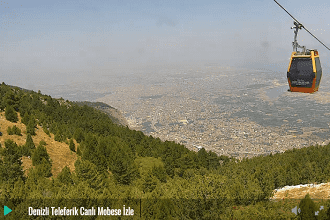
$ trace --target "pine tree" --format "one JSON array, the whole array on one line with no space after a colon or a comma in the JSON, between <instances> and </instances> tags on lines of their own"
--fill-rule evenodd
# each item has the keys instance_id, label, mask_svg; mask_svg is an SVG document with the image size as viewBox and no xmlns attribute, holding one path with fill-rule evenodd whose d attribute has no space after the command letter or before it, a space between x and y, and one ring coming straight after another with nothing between
<instances>
[{"instance_id":1,"label":"pine tree","mask_svg":"<svg viewBox=\"0 0 330 220\"><path fill-rule=\"evenodd\" d=\"M27 126L30 119L29 114L26 112L25 112L23 117L21 118L21 122Z\"/></svg>"},{"instance_id":2,"label":"pine tree","mask_svg":"<svg viewBox=\"0 0 330 220\"><path fill-rule=\"evenodd\" d=\"M0 109L2 112L5 108L5 104L1 98L0 99ZM1 94L0 93L0 95L1 95Z\"/></svg>"},{"instance_id":3,"label":"pine tree","mask_svg":"<svg viewBox=\"0 0 330 220\"><path fill-rule=\"evenodd\" d=\"M18 180L20 180L18 179L24 180L24 174L22 164L22 162L20 158L21 156L19 150L19 148L15 142L11 140L6 140L5 143L5 147L2 151L1 153L3 157L3 162L0 158L0 183L6 182L10 184L12 184Z\"/></svg>"},{"instance_id":4,"label":"pine tree","mask_svg":"<svg viewBox=\"0 0 330 220\"><path fill-rule=\"evenodd\" d=\"M207 168L209 168L208 158L208 154L204 148L203 148L199 150L197 154L200 166Z\"/></svg>"},{"instance_id":5,"label":"pine tree","mask_svg":"<svg viewBox=\"0 0 330 220\"><path fill-rule=\"evenodd\" d=\"M18 119L17 113L12 106L8 105L7 106L5 112L6 121L7 120L15 123L19 120Z\"/></svg>"},{"instance_id":6,"label":"pine tree","mask_svg":"<svg viewBox=\"0 0 330 220\"><path fill-rule=\"evenodd\" d=\"M6 106L12 106L15 111L18 111L19 101L20 101L18 95L17 97L16 91L14 91L10 89L11 90L7 91L3 98L3 101Z\"/></svg>"},{"instance_id":7,"label":"pine tree","mask_svg":"<svg viewBox=\"0 0 330 220\"><path fill-rule=\"evenodd\" d=\"M145 174L147 175L143 176L143 181L144 179L143 186L143 191L146 192L152 192L156 187L158 183L157 178L154 176L150 174Z\"/></svg>"},{"instance_id":8,"label":"pine tree","mask_svg":"<svg viewBox=\"0 0 330 220\"><path fill-rule=\"evenodd\" d=\"M317 219L315 215L316 207L315 203L313 201L310 197L309 194L307 194L304 199L301 200L299 204L300 212L298 216L300 220L301 219L304 220L304 219L308 220Z\"/></svg>"},{"instance_id":9,"label":"pine tree","mask_svg":"<svg viewBox=\"0 0 330 220\"><path fill-rule=\"evenodd\" d=\"M27 133L32 135L36 135L35 130L36 122L35 124L35 119L32 117L31 116L28 124L26 128L27 129Z\"/></svg>"},{"instance_id":10,"label":"pine tree","mask_svg":"<svg viewBox=\"0 0 330 220\"><path fill-rule=\"evenodd\" d=\"M24 144L21 148L21 152L22 156L28 156L26 157L31 156L31 152Z\"/></svg>"},{"instance_id":11,"label":"pine tree","mask_svg":"<svg viewBox=\"0 0 330 220\"><path fill-rule=\"evenodd\" d=\"M93 134L89 133L88 133L84 141L81 145L82 145L84 146L83 157L81 157L85 160L89 160L95 164L97 164L97 162L96 162L98 159L96 153L97 143L98 145L97 139Z\"/></svg>"},{"instance_id":12,"label":"pine tree","mask_svg":"<svg viewBox=\"0 0 330 220\"><path fill-rule=\"evenodd\" d=\"M327 218L324 219L330 220L330 206L328 205L328 208L325 215ZM328 200L328 204L330 203L330 200Z\"/></svg>"},{"instance_id":13,"label":"pine tree","mask_svg":"<svg viewBox=\"0 0 330 220\"><path fill-rule=\"evenodd\" d=\"M21 131L15 124L12 128L12 133L17 135L21 135Z\"/></svg>"},{"instance_id":14,"label":"pine tree","mask_svg":"<svg viewBox=\"0 0 330 220\"><path fill-rule=\"evenodd\" d=\"M50 160L46 160L46 158L42 158L42 161L40 165L39 166L38 164L39 168L43 174L44 177L51 177L52 175L51 171L52 165L49 161Z\"/></svg>"},{"instance_id":15,"label":"pine tree","mask_svg":"<svg viewBox=\"0 0 330 220\"><path fill-rule=\"evenodd\" d=\"M111 170L117 182L121 184L128 185L132 182L135 177L138 176L138 170L135 163L134 164L134 159L129 153L130 149L126 146L122 146L124 147L118 147L118 148L114 153L111 163Z\"/></svg>"},{"instance_id":16,"label":"pine tree","mask_svg":"<svg viewBox=\"0 0 330 220\"><path fill-rule=\"evenodd\" d=\"M82 130L80 129L82 128L77 128L75 131L73 136L74 138L77 142L78 143L82 142L84 139L84 135Z\"/></svg>"},{"instance_id":17,"label":"pine tree","mask_svg":"<svg viewBox=\"0 0 330 220\"><path fill-rule=\"evenodd\" d=\"M38 179L46 177L50 177L52 176L51 169L51 164L44 158L42 158L41 163L37 165L33 168L31 168L29 169L28 182L31 181L33 185L34 183L35 185L35 181L36 183ZM26 183L26 185L29 185L29 183Z\"/></svg>"},{"instance_id":18,"label":"pine tree","mask_svg":"<svg viewBox=\"0 0 330 220\"><path fill-rule=\"evenodd\" d=\"M74 152L75 152L75 145L72 139L70 139L69 145L69 149Z\"/></svg>"},{"instance_id":19,"label":"pine tree","mask_svg":"<svg viewBox=\"0 0 330 220\"><path fill-rule=\"evenodd\" d=\"M57 131L54 137L54 140L60 142L64 141L63 140L62 135L60 132L60 131Z\"/></svg>"},{"instance_id":20,"label":"pine tree","mask_svg":"<svg viewBox=\"0 0 330 220\"><path fill-rule=\"evenodd\" d=\"M25 145L30 151L35 149L35 145L32 138L31 134L28 133L27 136Z\"/></svg>"},{"instance_id":21,"label":"pine tree","mask_svg":"<svg viewBox=\"0 0 330 220\"><path fill-rule=\"evenodd\" d=\"M104 185L103 178L102 180L103 175L100 174L97 169L96 165L87 160L82 160L78 159L75 163L75 172L79 180L84 181L85 181L93 188L99 188L99 186Z\"/></svg>"},{"instance_id":22,"label":"pine tree","mask_svg":"<svg viewBox=\"0 0 330 220\"><path fill-rule=\"evenodd\" d=\"M35 147L34 143L30 134L27 134L26 143L22 146L21 151L22 155L25 156L30 156L32 155L32 151L36 148Z\"/></svg>"},{"instance_id":23,"label":"pine tree","mask_svg":"<svg viewBox=\"0 0 330 220\"><path fill-rule=\"evenodd\" d=\"M152 170L152 174L157 177L160 181L165 183L167 180L167 176L166 171L163 166L159 165L161 166L153 166Z\"/></svg>"},{"instance_id":24,"label":"pine tree","mask_svg":"<svg viewBox=\"0 0 330 220\"><path fill-rule=\"evenodd\" d=\"M71 179L71 175L70 168L69 169L66 165L59 174L58 173L57 179L61 182L68 185L68 184L72 184L73 182L72 177Z\"/></svg>"},{"instance_id":25,"label":"pine tree","mask_svg":"<svg viewBox=\"0 0 330 220\"><path fill-rule=\"evenodd\" d=\"M52 176L51 169L52 166L51 163L44 158L42 158L41 163L37 165L36 166L35 168L38 176L43 177L50 177Z\"/></svg>"},{"instance_id":26,"label":"pine tree","mask_svg":"<svg viewBox=\"0 0 330 220\"><path fill-rule=\"evenodd\" d=\"M211 151L209 151L208 154L208 161L209 169L216 169L220 166L219 159L216 153L215 153Z\"/></svg>"},{"instance_id":27,"label":"pine tree","mask_svg":"<svg viewBox=\"0 0 330 220\"><path fill-rule=\"evenodd\" d=\"M45 147L42 145L38 145L38 146L34 152L33 156L32 157L32 165L35 166L41 164L43 160L43 157L49 164L50 162L50 158Z\"/></svg>"}]
</instances>

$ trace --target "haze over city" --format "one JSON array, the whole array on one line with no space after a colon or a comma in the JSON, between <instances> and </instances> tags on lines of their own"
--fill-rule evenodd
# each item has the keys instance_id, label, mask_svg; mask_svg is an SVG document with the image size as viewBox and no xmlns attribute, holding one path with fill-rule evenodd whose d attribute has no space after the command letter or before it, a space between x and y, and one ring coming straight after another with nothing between
<instances>
[{"instance_id":1,"label":"haze over city","mask_svg":"<svg viewBox=\"0 0 330 220\"><path fill-rule=\"evenodd\" d=\"M299 31L298 42L310 49L318 48L323 70L323 76L319 91L311 96L299 93L289 94L286 76L287 67L292 50L293 32L290 28L293 24L292 18L273 1L67 1L17 1L7 2L3 1L0 6L1 20L1 81L13 85L74 101L101 101L121 111L130 128L141 130L148 135L185 144L192 150L196 144L220 154L235 156L253 156L263 154L282 152L293 147L302 147L312 144L326 144L329 137L328 133L330 124L327 100L330 100L328 68L329 52L303 29ZM329 15L330 4L326 1L297 1L283 1L279 2L308 29L327 45L330 34Z\"/></svg>"},{"instance_id":2,"label":"haze over city","mask_svg":"<svg viewBox=\"0 0 330 220\"><path fill-rule=\"evenodd\" d=\"M286 70L292 49L291 44L293 38L292 19L273 1L139 1L18 1L2 1L0 6L1 22L0 36L1 80L7 83L35 90L40 89L45 92L52 93L49 86L70 85L78 80L83 83L93 81L103 82L103 76L114 75L121 76L125 69L138 66L151 66L157 64L205 63L214 62L221 66L228 66L270 69L281 72L286 78ZM328 43L330 28L328 23L330 16L328 12L330 7L328 1L283 1L279 2L294 16L322 41ZM306 32L301 30L298 36L298 42L308 48L318 48L323 66L327 66L329 52Z\"/></svg>"}]
</instances>

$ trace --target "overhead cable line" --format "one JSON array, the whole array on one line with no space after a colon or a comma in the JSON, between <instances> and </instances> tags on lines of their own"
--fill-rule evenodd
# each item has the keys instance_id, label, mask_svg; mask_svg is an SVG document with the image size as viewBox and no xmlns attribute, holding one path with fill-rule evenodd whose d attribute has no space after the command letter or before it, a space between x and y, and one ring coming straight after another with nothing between
<instances>
[{"instance_id":1,"label":"overhead cable line","mask_svg":"<svg viewBox=\"0 0 330 220\"><path fill-rule=\"evenodd\" d=\"M295 18L282 6L275 0L274 0L279 6L293 18L295 22L296 22L300 25L299 26L303 28L317 40L325 47L329 50L330 50L330 48L328 47L322 42L314 35L306 28Z\"/></svg>"}]
</instances>

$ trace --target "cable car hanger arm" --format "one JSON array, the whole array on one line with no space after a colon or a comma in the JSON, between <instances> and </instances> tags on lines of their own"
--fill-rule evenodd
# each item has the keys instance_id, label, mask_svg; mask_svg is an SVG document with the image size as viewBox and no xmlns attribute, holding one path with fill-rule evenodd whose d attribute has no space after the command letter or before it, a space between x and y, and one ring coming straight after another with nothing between
<instances>
[{"instance_id":1,"label":"cable car hanger arm","mask_svg":"<svg viewBox=\"0 0 330 220\"><path fill-rule=\"evenodd\" d=\"M325 47L329 50L330 50L330 48L328 47L322 42L314 35L307 29L295 18L282 6L275 0L274 1L286 12L288 12L286 13L290 15L289 16L293 18L295 22L297 22L298 25L303 28L317 40Z\"/></svg>"}]
</instances>

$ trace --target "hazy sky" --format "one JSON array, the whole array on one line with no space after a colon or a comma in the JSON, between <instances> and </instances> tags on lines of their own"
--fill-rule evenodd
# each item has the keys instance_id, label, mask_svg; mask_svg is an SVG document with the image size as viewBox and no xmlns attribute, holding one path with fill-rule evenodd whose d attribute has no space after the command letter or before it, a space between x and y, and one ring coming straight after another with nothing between
<instances>
[{"instance_id":1,"label":"hazy sky","mask_svg":"<svg viewBox=\"0 0 330 220\"><path fill-rule=\"evenodd\" d=\"M221 65L236 65L253 67L279 65L279 70L284 67L284 72L292 50L293 30L289 30L293 24L291 18L272 0L235 0L223 1L191 0L187 1L179 0L172 1L144 0L127 1L123 0L58 0L54 1L42 0L12 0L1 2L0 11L1 26L0 33L0 81L20 86L24 86L27 82L32 83L36 77L44 80L51 79L53 83L65 84L68 78L77 77L81 74L98 76L99 72L113 74L113 69L129 65L151 65L155 63L188 62L215 62ZM309 1L305 0L278 0L286 9L328 46L330 46L330 4L328 0ZM307 33L303 29L298 36L299 43L310 48L318 48L323 66L328 63L330 53Z\"/></svg>"}]
</instances>

